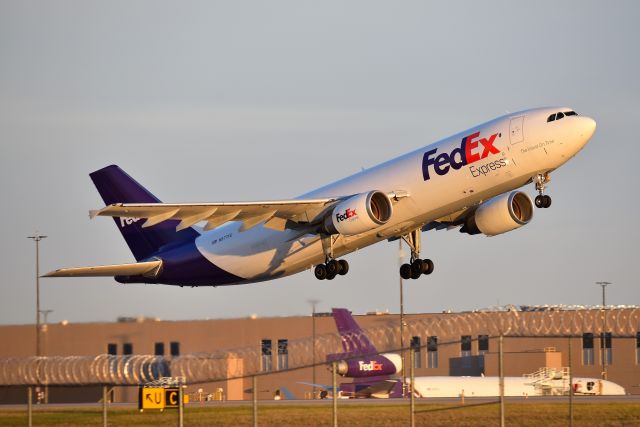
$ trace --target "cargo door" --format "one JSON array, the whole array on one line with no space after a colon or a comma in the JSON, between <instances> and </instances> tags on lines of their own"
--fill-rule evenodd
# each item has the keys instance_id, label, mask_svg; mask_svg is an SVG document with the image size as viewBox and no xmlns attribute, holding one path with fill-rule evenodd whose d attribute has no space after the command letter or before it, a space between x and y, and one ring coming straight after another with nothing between
<instances>
[{"instance_id":1,"label":"cargo door","mask_svg":"<svg viewBox=\"0 0 640 427\"><path fill-rule=\"evenodd\" d=\"M524 140L523 131L523 124L524 116L520 116L511 119L510 124L510 144L516 144L521 142Z\"/></svg>"}]
</instances>

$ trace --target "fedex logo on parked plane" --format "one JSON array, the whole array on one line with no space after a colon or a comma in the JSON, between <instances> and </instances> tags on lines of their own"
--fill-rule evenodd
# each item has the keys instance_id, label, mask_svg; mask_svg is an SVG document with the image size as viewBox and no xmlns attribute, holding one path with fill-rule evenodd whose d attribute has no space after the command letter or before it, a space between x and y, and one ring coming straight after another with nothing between
<instances>
[{"instance_id":1,"label":"fedex logo on parked plane","mask_svg":"<svg viewBox=\"0 0 640 427\"><path fill-rule=\"evenodd\" d=\"M371 359L370 363L366 363L362 361L359 361L359 370L362 371L382 371L383 369L383 364L375 361Z\"/></svg>"},{"instance_id":2,"label":"fedex logo on parked plane","mask_svg":"<svg viewBox=\"0 0 640 427\"><path fill-rule=\"evenodd\" d=\"M430 168L433 167L433 170L440 176L447 174L451 168L457 170L464 166L474 163L485 158L491 154L499 154L500 150L493 145L498 134L493 134L487 138L480 138L480 132L476 132L463 138L459 147L452 150L451 153L442 153L436 156L438 148L425 152L422 165L423 177L425 181L430 180Z\"/></svg>"},{"instance_id":3,"label":"fedex logo on parked plane","mask_svg":"<svg viewBox=\"0 0 640 427\"><path fill-rule=\"evenodd\" d=\"M351 218L357 216L356 210L355 209L347 208L344 213L336 213L336 218L337 222L340 222Z\"/></svg>"}]
</instances>

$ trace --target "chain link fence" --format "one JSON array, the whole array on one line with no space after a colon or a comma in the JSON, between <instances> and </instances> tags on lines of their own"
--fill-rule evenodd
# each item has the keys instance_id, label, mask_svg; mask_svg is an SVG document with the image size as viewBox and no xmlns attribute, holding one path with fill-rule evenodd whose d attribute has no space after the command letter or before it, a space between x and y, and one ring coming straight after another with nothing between
<instances>
[{"instance_id":1,"label":"chain link fence","mask_svg":"<svg viewBox=\"0 0 640 427\"><path fill-rule=\"evenodd\" d=\"M195 353L169 359L160 356L140 355L115 356L109 355L87 356L62 356L11 358L0 358L0 386L61 385L140 385L168 376L185 376L189 384L213 382L262 374L260 346L251 346L222 350L211 353ZM455 337L472 334L478 331L493 337L538 337L581 336L585 330L597 335L605 331L615 337L635 337L640 328L640 308L622 309L599 309L551 311L518 311L457 313L417 319L405 318L404 336L438 335L453 342ZM289 341L288 370L312 367L315 354L315 361L324 361L329 354L342 352L342 341L356 343L362 338L360 332L342 337L337 333L318 335L314 341L310 338ZM379 352L397 352L400 348L400 326L398 321L381 324L374 328L364 329L362 333L372 341Z\"/></svg>"}]
</instances>

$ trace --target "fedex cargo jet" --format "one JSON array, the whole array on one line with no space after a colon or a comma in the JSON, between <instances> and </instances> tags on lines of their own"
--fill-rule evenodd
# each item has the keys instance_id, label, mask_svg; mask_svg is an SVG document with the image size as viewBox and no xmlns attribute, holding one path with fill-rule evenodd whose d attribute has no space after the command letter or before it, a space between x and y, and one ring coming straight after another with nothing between
<instances>
[{"instance_id":1,"label":"fedex cargo jet","mask_svg":"<svg viewBox=\"0 0 640 427\"><path fill-rule=\"evenodd\" d=\"M403 371L402 357L395 353L379 353L348 310L343 308L333 308L332 313L341 339L344 352L327 356L327 363L336 362L336 373L344 377L355 379L350 383L341 383L339 387L340 396L344 398L389 398L402 397L402 378L397 377ZM518 377L504 377L504 396L535 396L568 395L570 383L575 395L625 395L625 389L612 381L593 378L574 377L572 383L568 368L543 368L534 373ZM492 397L500 395L499 377L472 376L415 376L414 393L415 397ZM317 384L302 383L323 388L324 392L320 397L326 397L333 386ZM411 378L405 378L406 390L411 390Z\"/></svg>"},{"instance_id":2,"label":"fedex cargo jet","mask_svg":"<svg viewBox=\"0 0 640 427\"><path fill-rule=\"evenodd\" d=\"M313 267L316 278L330 280L347 273L350 267L342 256L381 241L402 239L411 249L410 261L400 267L401 277L415 279L434 270L433 261L421 258L421 231L458 227L463 233L493 236L522 227L533 218L534 204L521 187L532 182L538 194L535 198L536 208L549 208L552 199L545 192L551 173L578 153L593 135L596 125L594 119L579 115L570 108L553 107L532 109L502 116L290 200L269 200L244 202L163 203L118 167L113 165L89 174L107 206L91 212L91 216L112 216L135 258L136 263L60 269L45 275L49 277L80 276L113 276L120 283L152 283L185 286L219 286L264 281L295 274Z\"/></svg>"}]
</instances>

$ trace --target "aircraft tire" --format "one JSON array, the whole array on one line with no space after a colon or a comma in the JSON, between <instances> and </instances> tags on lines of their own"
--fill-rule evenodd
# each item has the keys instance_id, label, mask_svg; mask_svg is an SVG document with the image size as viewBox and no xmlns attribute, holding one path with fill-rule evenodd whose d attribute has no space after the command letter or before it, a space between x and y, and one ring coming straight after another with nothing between
<instances>
[{"instance_id":1,"label":"aircraft tire","mask_svg":"<svg viewBox=\"0 0 640 427\"><path fill-rule=\"evenodd\" d=\"M335 260L331 260L326 263L326 266L327 274L330 275L332 274L335 278L335 275L339 273L339 269L340 267L337 261Z\"/></svg>"},{"instance_id":2,"label":"aircraft tire","mask_svg":"<svg viewBox=\"0 0 640 427\"><path fill-rule=\"evenodd\" d=\"M417 259L412 262L411 267L411 279L415 279L419 278L422 274L424 270L424 263L421 259Z\"/></svg>"},{"instance_id":3,"label":"aircraft tire","mask_svg":"<svg viewBox=\"0 0 640 427\"><path fill-rule=\"evenodd\" d=\"M423 262L423 274L426 275L427 275L431 274L434 270L434 264L432 260L430 259L424 259Z\"/></svg>"},{"instance_id":4,"label":"aircraft tire","mask_svg":"<svg viewBox=\"0 0 640 427\"><path fill-rule=\"evenodd\" d=\"M326 279L328 280L332 280L336 277L337 273L336 272L332 272L332 273L328 271L327 270L327 274Z\"/></svg>"},{"instance_id":5,"label":"aircraft tire","mask_svg":"<svg viewBox=\"0 0 640 427\"><path fill-rule=\"evenodd\" d=\"M321 280L323 280L327 278L327 270L324 264L320 264L315 267L314 272L316 279Z\"/></svg>"},{"instance_id":6,"label":"aircraft tire","mask_svg":"<svg viewBox=\"0 0 640 427\"><path fill-rule=\"evenodd\" d=\"M345 260L338 260L339 269L339 273L337 273L341 275L345 275L348 273L349 269L349 265L347 261Z\"/></svg>"},{"instance_id":7,"label":"aircraft tire","mask_svg":"<svg viewBox=\"0 0 640 427\"><path fill-rule=\"evenodd\" d=\"M552 200L550 196L549 195L545 195L543 196L544 202L544 208L549 208L551 206Z\"/></svg>"},{"instance_id":8,"label":"aircraft tire","mask_svg":"<svg viewBox=\"0 0 640 427\"><path fill-rule=\"evenodd\" d=\"M400 276L403 278L401 279L407 280L411 279L411 267L410 265L405 263L406 264L402 264L400 268Z\"/></svg>"},{"instance_id":9,"label":"aircraft tire","mask_svg":"<svg viewBox=\"0 0 640 427\"><path fill-rule=\"evenodd\" d=\"M545 204L543 195L539 195L535 197L535 204L537 208L542 208L546 207L543 205Z\"/></svg>"}]
</instances>

